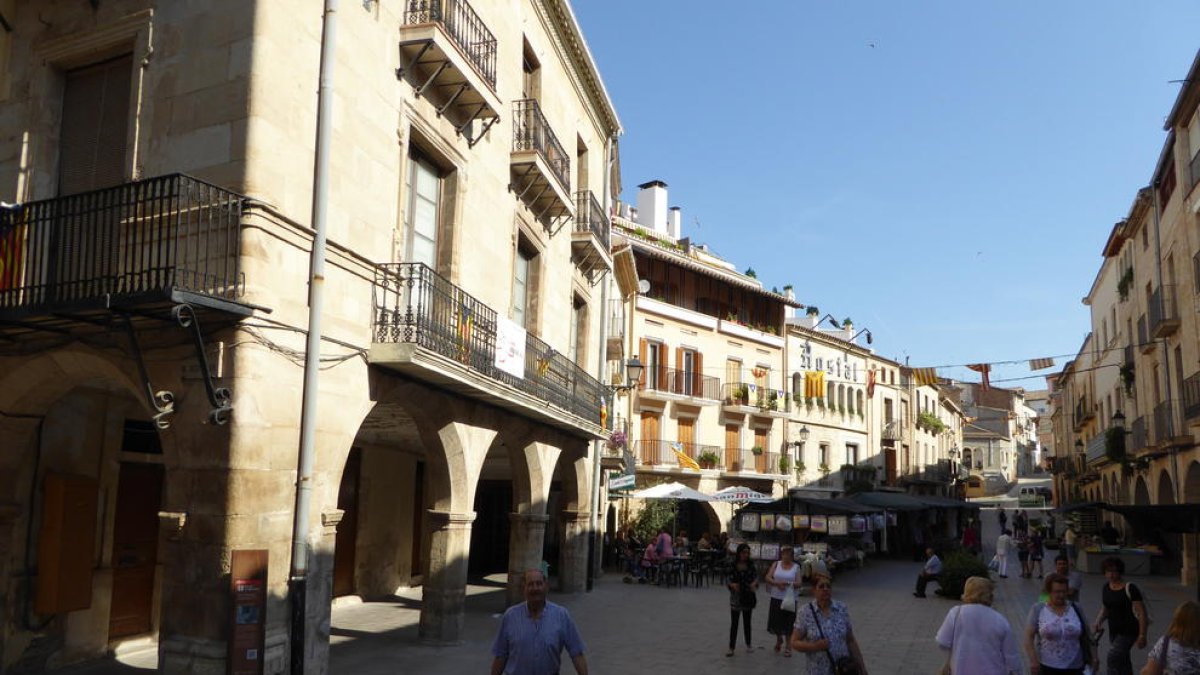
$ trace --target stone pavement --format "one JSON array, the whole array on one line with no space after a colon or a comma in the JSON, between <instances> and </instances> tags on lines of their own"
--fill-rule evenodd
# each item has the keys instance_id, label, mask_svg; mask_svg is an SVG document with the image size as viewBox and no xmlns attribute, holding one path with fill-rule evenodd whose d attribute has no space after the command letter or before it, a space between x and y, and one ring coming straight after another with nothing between
<instances>
[{"instance_id":1,"label":"stone pavement","mask_svg":"<svg viewBox=\"0 0 1200 675\"><path fill-rule=\"evenodd\" d=\"M741 647L734 658L723 657L728 637L727 593L721 585L697 588L667 588L622 584L619 576L609 573L598 580L593 592L572 596L550 595L551 599L570 609L587 644L591 672L725 673L799 672L806 658L798 653L788 660L772 653L773 637L765 632L766 608L765 593L753 617L755 651L748 655ZM463 644L448 646L424 645L417 638L420 592L417 588L385 601L364 603L341 601L333 612L331 672L336 674L405 673L439 674L485 672L490 662L489 650L504 602L503 576L497 575L469 587ZM847 603L871 673L936 673L945 659L932 638L953 601L933 595L922 601L911 596L913 583L920 564L906 561L872 560L862 569L844 572L836 578L834 597ZM1172 578L1145 577L1134 580L1147 590L1155 622L1151 627L1152 641L1167 627L1174 607L1183 600L1194 598L1195 590L1182 587ZM1012 577L998 582L995 607L1019 628L1040 587L1040 581ZM135 655L121 664L109 661L70 671L92 675L131 674L148 661ZM1095 615L1101 576L1086 575L1082 603L1089 620ZM1146 651L1135 652L1135 664L1140 670ZM564 673L572 672L569 662L564 661Z\"/></svg>"}]
</instances>

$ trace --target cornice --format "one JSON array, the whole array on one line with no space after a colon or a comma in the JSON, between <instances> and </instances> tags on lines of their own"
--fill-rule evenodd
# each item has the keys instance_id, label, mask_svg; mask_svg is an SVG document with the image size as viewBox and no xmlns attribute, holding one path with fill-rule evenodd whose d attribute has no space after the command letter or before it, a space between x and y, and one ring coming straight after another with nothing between
<instances>
[{"instance_id":1,"label":"cornice","mask_svg":"<svg viewBox=\"0 0 1200 675\"><path fill-rule=\"evenodd\" d=\"M593 113L601 121L607 136L620 135L623 130L613 104L604 85L595 62L587 46L577 20L567 0L532 0L534 5L554 42L556 48L566 59L571 66L569 72L573 85L585 94Z\"/></svg>"}]
</instances>

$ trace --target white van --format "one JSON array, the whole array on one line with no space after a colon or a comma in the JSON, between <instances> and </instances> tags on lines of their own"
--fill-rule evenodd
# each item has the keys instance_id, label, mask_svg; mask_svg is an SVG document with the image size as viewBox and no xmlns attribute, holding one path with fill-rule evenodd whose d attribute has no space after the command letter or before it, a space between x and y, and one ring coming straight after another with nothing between
<instances>
[{"instance_id":1,"label":"white van","mask_svg":"<svg viewBox=\"0 0 1200 675\"><path fill-rule=\"evenodd\" d=\"M1051 500L1051 490L1043 486L1024 486L1019 488L1018 495L1018 502L1020 506L1045 506Z\"/></svg>"}]
</instances>

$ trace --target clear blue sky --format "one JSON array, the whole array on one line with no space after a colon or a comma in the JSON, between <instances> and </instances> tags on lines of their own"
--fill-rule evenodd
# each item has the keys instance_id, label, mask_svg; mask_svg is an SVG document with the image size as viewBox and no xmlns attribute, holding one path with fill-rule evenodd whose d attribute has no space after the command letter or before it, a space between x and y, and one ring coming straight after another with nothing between
<instances>
[{"instance_id":1,"label":"clear blue sky","mask_svg":"<svg viewBox=\"0 0 1200 675\"><path fill-rule=\"evenodd\" d=\"M1137 189L1147 184L1165 138L1162 125L1189 67L1200 45L1200 2L1195 0L1010 2L785 0L726 3L697 0L575 0L574 8L626 130L620 144L625 199L636 203L636 184L655 178L670 184L670 202L683 208L684 232L744 268L753 267L767 287L794 284L799 300L873 331L877 352L919 366L996 361L1075 353L1090 327L1082 303L1101 261L1100 251L1112 225L1126 215ZM1029 375L1026 367L997 366L992 379ZM964 368L940 370L943 376L978 379ZM1037 389L1045 382L1032 378L1007 385Z\"/></svg>"}]
</instances>

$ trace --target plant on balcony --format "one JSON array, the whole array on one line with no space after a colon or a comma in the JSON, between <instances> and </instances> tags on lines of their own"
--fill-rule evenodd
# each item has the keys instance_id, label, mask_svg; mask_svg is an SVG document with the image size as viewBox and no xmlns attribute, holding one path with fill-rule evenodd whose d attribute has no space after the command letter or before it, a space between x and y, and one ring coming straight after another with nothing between
<instances>
[{"instance_id":1,"label":"plant on balcony","mask_svg":"<svg viewBox=\"0 0 1200 675\"><path fill-rule=\"evenodd\" d=\"M757 278L757 273L752 267L748 267L745 272L745 276L753 278Z\"/></svg>"},{"instance_id":2,"label":"plant on balcony","mask_svg":"<svg viewBox=\"0 0 1200 675\"><path fill-rule=\"evenodd\" d=\"M804 397L804 401L806 408L811 409L815 406L815 402L813 397Z\"/></svg>"},{"instance_id":3,"label":"plant on balcony","mask_svg":"<svg viewBox=\"0 0 1200 675\"><path fill-rule=\"evenodd\" d=\"M790 458L786 455L781 455L779 458L778 465L780 474L788 474L790 471Z\"/></svg>"},{"instance_id":4,"label":"plant on balcony","mask_svg":"<svg viewBox=\"0 0 1200 675\"><path fill-rule=\"evenodd\" d=\"M850 317L846 317L842 322L843 329L844 328L848 328L852 326L853 326L853 322L851 318Z\"/></svg>"},{"instance_id":5,"label":"plant on balcony","mask_svg":"<svg viewBox=\"0 0 1200 675\"><path fill-rule=\"evenodd\" d=\"M1115 463L1123 461L1126 456L1125 432L1123 428L1115 427L1111 427L1105 433L1105 454L1108 459Z\"/></svg>"},{"instance_id":6,"label":"plant on balcony","mask_svg":"<svg viewBox=\"0 0 1200 675\"><path fill-rule=\"evenodd\" d=\"M840 404L837 405L837 410L839 414L844 415L845 415L846 411L846 409L844 405Z\"/></svg>"},{"instance_id":7,"label":"plant on balcony","mask_svg":"<svg viewBox=\"0 0 1200 675\"><path fill-rule=\"evenodd\" d=\"M697 461L703 469L711 469L716 466L720 459L719 455L713 451L705 451L698 454Z\"/></svg>"},{"instance_id":8,"label":"plant on balcony","mask_svg":"<svg viewBox=\"0 0 1200 675\"><path fill-rule=\"evenodd\" d=\"M759 456L763 454L764 450L761 446L755 446L751 448L752 455Z\"/></svg>"},{"instance_id":9,"label":"plant on balcony","mask_svg":"<svg viewBox=\"0 0 1200 675\"><path fill-rule=\"evenodd\" d=\"M1131 267L1125 270L1118 282L1117 288L1121 302L1127 301L1133 282L1133 271Z\"/></svg>"},{"instance_id":10,"label":"plant on balcony","mask_svg":"<svg viewBox=\"0 0 1200 675\"><path fill-rule=\"evenodd\" d=\"M747 403L749 399L749 386L744 384L735 388L735 402L743 405Z\"/></svg>"},{"instance_id":11,"label":"plant on balcony","mask_svg":"<svg viewBox=\"0 0 1200 675\"><path fill-rule=\"evenodd\" d=\"M623 431L618 430L613 432L610 436L607 442L607 446L609 449L618 451L622 450L627 446L628 440L627 434Z\"/></svg>"},{"instance_id":12,"label":"plant on balcony","mask_svg":"<svg viewBox=\"0 0 1200 675\"><path fill-rule=\"evenodd\" d=\"M923 428L933 434L939 434L946 430L946 424L930 411L922 411L917 418L917 426Z\"/></svg>"},{"instance_id":13,"label":"plant on balcony","mask_svg":"<svg viewBox=\"0 0 1200 675\"><path fill-rule=\"evenodd\" d=\"M1122 364L1119 369L1120 375L1126 395L1131 397L1134 395L1135 373L1135 366L1132 362Z\"/></svg>"},{"instance_id":14,"label":"plant on balcony","mask_svg":"<svg viewBox=\"0 0 1200 675\"><path fill-rule=\"evenodd\" d=\"M806 464L802 461L798 461L795 466L795 471L798 476L803 474L806 470Z\"/></svg>"},{"instance_id":15,"label":"plant on balcony","mask_svg":"<svg viewBox=\"0 0 1200 675\"><path fill-rule=\"evenodd\" d=\"M818 468L818 469L822 474L827 476L831 471L831 469L827 463L821 463Z\"/></svg>"},{"instance_id":16,"label":"plant on balcony","mask_svg":"<svg viewBox=\"0 0 1200 675\"><path fill-rule=\"evenodd\" d=\"M816 402L817 407L822 410L826 409L825 399L822 397L817 397Z\"/></svg>"}]
</instances>

